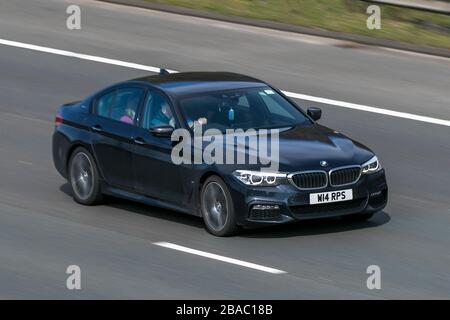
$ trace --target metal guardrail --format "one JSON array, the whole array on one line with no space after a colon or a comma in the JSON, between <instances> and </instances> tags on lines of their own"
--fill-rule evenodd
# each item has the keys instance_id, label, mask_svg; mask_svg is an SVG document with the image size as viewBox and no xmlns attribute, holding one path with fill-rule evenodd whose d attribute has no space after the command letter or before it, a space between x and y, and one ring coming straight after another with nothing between
<instances>
[{"instance_id":1,"label":"metal guardrail","mask_svg":"<svg viewBox=\"0 0 450 320\"><path fill-rule=\"evenodd\" d=\"M438 0L440 1L434 0L361 0L363 1L373 3L383 4L397 6L426 11L444 14L450 15L450 0Z\"/></svg>"}]
</instances>

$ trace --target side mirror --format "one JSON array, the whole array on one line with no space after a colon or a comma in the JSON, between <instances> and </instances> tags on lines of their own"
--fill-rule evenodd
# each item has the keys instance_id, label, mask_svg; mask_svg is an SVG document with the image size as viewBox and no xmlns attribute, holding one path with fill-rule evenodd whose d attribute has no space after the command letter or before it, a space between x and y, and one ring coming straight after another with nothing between
<instances>
[{"instance_id":1,"label":"side mirror","mask_svg":"<svg viewBox=\"0 0 450 320\"><path fill-rule=\"evenodd\" d=\"M167 125L163 125L161 126L156 126L149 129L150 132L154 135L160 137L170 137L174 130L175 129L171 126Z\"/></svg>"},{"instance_id":2,"label":"side mirror","mask_svg":"<svg viewBox=\"0 0 450 320\"><path fill-rule=\"evenodd\" d=\"M309 107L307 110L307 114L315 121L319 120L321 117L322 112L320 108L314 107Z\"/></svg>"}]
</instances>

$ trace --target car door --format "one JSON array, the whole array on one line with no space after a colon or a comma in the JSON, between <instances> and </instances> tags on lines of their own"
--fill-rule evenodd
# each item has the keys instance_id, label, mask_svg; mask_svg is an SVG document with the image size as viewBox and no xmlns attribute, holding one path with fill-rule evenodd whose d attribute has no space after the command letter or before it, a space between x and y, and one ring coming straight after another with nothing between
<instances>
[{"instance_id":1,"label":"car door","mask_svg":"<svg viewBox=\"0 0 450 320\"><path fill-rule=\"evenodd\" d=\"M134 144L133 138L134 134L136 117L140 105L145 95L145 89L141 87L118 87L101 95L94 100L90 124L92 133L92 143L95 157L104 178L110 186L128 190L133 190L133 184L132 155Z\"/></svg>"},{"instance_id":2,"label":"car door","mask_svg":"<svg viewBox=\"0 0 450 320\"><path fill-rule=\"evenodd\" d=\"M173 109L170 105L169 100L159 92L153 90L149 90L145 99L140 116L140 124L135 137L135 150L133 154L133 165L135 177L135 189L140 193L156 199L165 201L177 205L181 205L185 203L186 196L184 190L184 184L183 173L180 166L174 164L171 159L172 145L170 136L157 136L149 130L154 126L170 125L175 128L177 122L174 116L170 117L165 117L161 111L162 106L169 109L171 114L174 115Z\"/></svg>"}]
</instances>

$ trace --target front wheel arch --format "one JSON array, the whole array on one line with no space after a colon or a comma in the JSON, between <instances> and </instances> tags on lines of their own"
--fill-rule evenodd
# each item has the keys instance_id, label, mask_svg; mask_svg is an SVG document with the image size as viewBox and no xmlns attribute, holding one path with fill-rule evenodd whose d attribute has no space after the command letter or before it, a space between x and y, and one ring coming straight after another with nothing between
<instances>
[{"instance_id":1,"label":"front wheel arch","mask_svg":"<svg viewBox=\"0 0 450 320\"><path fill-rule=\"evenodd\" d=\"M220 175L220 174L215 171L211 170L205 172L201 175L197 185L196 191L196 195L195 195L197 210L199 210L200 216L204 216L202 215L201 206L201 191L203 186L207 179L211 177L212 176L216 176L220 178L224 181L226 180Z\"/></svg>"},{"instance_id":2,"label":"front wheel arch","mask_svg":"<svg viewBox=\"0 0 450 320\"><path fill-rule=\"evenodd\" d=\"M201 189L200 194L200 209L207 231L212 234L216 236L224 237L233 235L237 232L238 228L236 220L236 215L234 207L234 202L230 192L227 184L223 178L216 174L211 174L204 182ZM224 225L219 229L214 227L210 222L212 221L211 219L214 215L209 214L204 214L203 211L206 210L205 205L203 202L207 198L204 198L204 194L211 183L218 184L223 192L226 200L226 219Z\"/></svg>"}]
</instances>

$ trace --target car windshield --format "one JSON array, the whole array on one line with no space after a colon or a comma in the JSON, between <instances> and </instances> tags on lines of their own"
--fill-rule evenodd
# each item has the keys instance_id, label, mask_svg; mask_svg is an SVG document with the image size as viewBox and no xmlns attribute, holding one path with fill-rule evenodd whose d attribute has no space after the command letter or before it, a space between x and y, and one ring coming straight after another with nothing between
<instances>
[{"instance_id":1,"label":"car windshield","mask_svg":"<svg viewBox=\"0 0 450 320\"><path fill-rule=\"evenodd\" d=\"M188 126L191 128L199 124L203 125L205 129L215 128L223 132L227 129L245 129L280 128L308 124L312 123L308 118L287 100L269 87L264 87L243 89L218 92L204 93L188 96L180 99L179 104Z\"/></svg>"}]
</instances>

